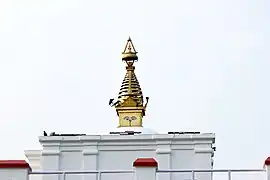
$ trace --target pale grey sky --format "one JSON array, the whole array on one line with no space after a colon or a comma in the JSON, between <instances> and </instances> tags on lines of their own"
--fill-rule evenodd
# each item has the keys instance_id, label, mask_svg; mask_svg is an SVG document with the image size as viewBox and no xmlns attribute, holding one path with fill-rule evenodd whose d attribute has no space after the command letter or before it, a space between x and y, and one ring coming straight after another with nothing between
<instances>
[{"instance_id":1,"label":"pale grey sky","mask_svg":"<svg viewBox=\"0 0 270 180\"><path fill-rule=\"evenodd\" d=\"M0 151L0 159L19 159L24 158L23 150L40 148L37 136L41 135L43 130L70 133L107 132L117 126L117 117L114 109L108 106L108 99L117 95L125 73L124 63L121 62L120 56L129 35L132 39L138 52L139 61L136 65L136 72L145 96L151 97L144 125L158 131L186 131L190 130L216 133L216 145L215 168L261 168L266 157L270 155L270 147L268 131L270 115L269 111L270 91L269 79L270 75L269 33L270 1L266 0L169 0L165 1L127 0L101 0L97 1L79 0L0 0L0 115L1 122L0 131L0 140L2 145Z\"/></svg>"}]
</instances>

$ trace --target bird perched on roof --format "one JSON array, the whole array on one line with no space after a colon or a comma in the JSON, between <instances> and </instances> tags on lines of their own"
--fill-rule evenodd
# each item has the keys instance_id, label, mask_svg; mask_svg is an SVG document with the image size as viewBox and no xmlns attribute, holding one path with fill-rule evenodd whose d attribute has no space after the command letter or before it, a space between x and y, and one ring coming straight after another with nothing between
<instances>
[{"instance_id":1,"label":"bird perched on roof","mask_svg":"<svg viewBox=\"0 0 270 180\"><path fill-rule=\"evenodd\" d=\"M55 132L51 132L50 135L51 136L55 136L57 134Z\"/></svg>"},{"instance_id":2,"label":"bird perched on roof","mask_svg":"<svg viewBox=\"0 0 270 180\"><path fill-rule=\"evenodd\" d=\"M47 136L47 135L46 131L43 131L43 136Z\"/></svg>"}]
</instances>

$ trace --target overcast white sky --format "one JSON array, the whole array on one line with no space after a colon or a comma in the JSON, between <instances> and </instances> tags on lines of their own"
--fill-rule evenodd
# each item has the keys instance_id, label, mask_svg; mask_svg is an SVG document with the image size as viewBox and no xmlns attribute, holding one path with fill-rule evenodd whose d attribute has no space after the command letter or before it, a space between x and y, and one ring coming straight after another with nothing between
<instances>
[{"instance_id":1,"label":"overcast white sky","mask_svg":"<svg viewBox=\"0 0 270 180\"><path fill-rule=\"evenodd\" d=\"M40 149L38 138L43 130L65 133L77 133L108 132L117 126L117 117L114 109L108 106L108 99L117 95L125 73L125 65L121 61L120 56L129 35L132 39L139 54L139 61L136 65L136 72L145 96L151 97L144 125L157 131L196 131L216 133L216 145L215 168L261 168L266 157L270 155L269 131L270 121L269 96L270 58L269 50L270 44L270 12L270 1L266 0L168 0L164 1L128 0L101 0L97 1L81 0L0 0L0 106L0 140L1 144L0 159L24 159L24 149Z\"/></svg>"}]
</instances>

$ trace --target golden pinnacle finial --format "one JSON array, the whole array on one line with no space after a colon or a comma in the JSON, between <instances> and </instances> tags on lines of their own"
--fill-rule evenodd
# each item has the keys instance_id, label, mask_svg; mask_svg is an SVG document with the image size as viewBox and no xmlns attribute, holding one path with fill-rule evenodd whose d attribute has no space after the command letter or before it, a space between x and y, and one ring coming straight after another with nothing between
<instances>
[{"instance_id":1,"label":"golden pinnacle finial","mask_svg":"<svg viewBox=\"0 0 270 180\"><path fill-rule=\"evenodd\" d=\"M109 105L115 107L117 114L119 117L119 127L143 127L143 119L147 106L149 98L146 96L146 103L144 103L144 99L142 91L138 80L135 74L135 68L133 65L134 62L138 60L137 53L132 42L130 36L122 54L122 60L127 63L126 72L125 76L120 89L117 99L109 99Z\"/></svg>"},{"instance_id":2,"label":"golden pinnacle finial","mask_svg":"<svg viewBox=\"0 0 270 180\"><path fill-rule=\"evenodd\" d=\"M122 53L122 59L124 62L125 60L128 65L132 65L134 62L138 60L138 58L137 53L130 37L129 38L127 41L127 43L123 52Z\"/></svg>"}]
</instances>

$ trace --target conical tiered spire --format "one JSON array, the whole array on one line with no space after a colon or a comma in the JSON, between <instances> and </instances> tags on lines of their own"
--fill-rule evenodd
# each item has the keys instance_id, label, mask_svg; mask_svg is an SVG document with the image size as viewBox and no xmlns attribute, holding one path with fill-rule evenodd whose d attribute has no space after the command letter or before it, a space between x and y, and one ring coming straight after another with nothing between
<instances>
[{"instance_id":1,"label":"conical tiered spire","mask_svg":"<svg viewBox=\"0 0 270 180\"><path fill-rule=\"evenodd\" d=\"M142 106L143 104L143 95L138 81L136 76L134 72L134 69L129 71L127 67L127 71L124 79L121 86L120 91L118 95L118 99L121 101L122 101L128 97L132 97L137 103L138 106Z\"/></svg>"},{"instance_id":2,"label":"conical tiered spire","mask_svg":"<svg viewBox=\"0 0 270 180\"><path fill-rule=\"evenodd\" d=\"M118 93L118 98L114 104L111 100L110 104L116 108L117 113L119 117L119 127L142 127L142 118L145 114L146 106L149 98L146 98L147 101L145 105L143 103L143 94L141 90L140 86L134 71L135 71L135 67L133 66L134 62L138 60L137 52L136 51L131 39L129 38L122 54L122 60L126 62L127 66L126 67L126 74L122 83L119 94Z\"/></svg>"}]
</instances>

